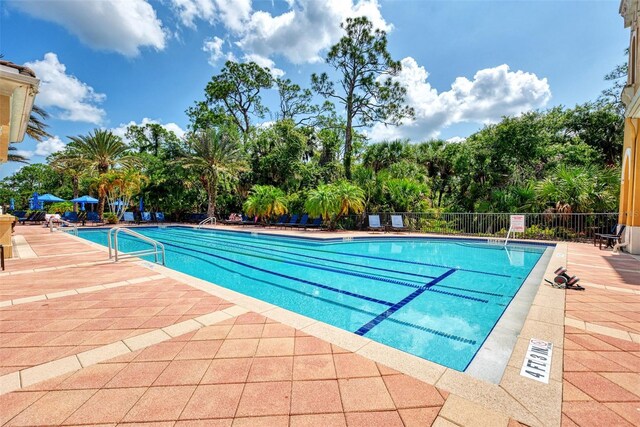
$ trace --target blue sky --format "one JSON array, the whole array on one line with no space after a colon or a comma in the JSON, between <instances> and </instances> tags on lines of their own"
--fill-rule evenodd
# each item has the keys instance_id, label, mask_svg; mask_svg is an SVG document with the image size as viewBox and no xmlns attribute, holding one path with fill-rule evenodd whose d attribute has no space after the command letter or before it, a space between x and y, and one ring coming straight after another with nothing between
<instances>
[{"instance_id":1,"label":"blue sky","mask_svg":"<svg viewBox=\"0 0 640 427\"><path fill-rule=\"evenodd\" d=\"M487 123L499 121L500 117L558 105L570 106L595 99L607 84L602 77L616 65L625 61L624 52L629 36L618 13L619 1L478 1L370 0L127 0L5 0L0 3L0 52L10 61L31 66L43 81L36 103L51 113L50 130L54 137L38 145L27 139L19 146L35 162L42 162L47 154L64 147L69 135L85 134L98 126L122 134L129 123L158 122L179 133L189 125L184 110L203 97L203 88L228 57L240 61L253 60L308 88L311 72L331 71L322 61L328 48L341 37L339 22L349 16L367 15L377 26L388 30L389 51L395 59L402 60L404 72L397 78L408 87L407 101L417 110L416 120L399 128L374 127L368 131L372 140L407 136L416 142L436 137L447 139L467 136ZM0 179L18 169L20 165L0 165ZM266 93L265 102L275 110L275 93Z\"/></svg>"}]
</instances>

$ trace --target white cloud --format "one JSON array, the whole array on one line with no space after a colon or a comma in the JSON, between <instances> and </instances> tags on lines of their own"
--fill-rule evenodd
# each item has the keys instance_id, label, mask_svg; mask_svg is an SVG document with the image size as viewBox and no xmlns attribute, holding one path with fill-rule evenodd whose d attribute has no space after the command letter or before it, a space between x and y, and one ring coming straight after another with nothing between
<instances>
[{"instance_id":1,"label":"white cloud","mask_svg":"<svg viewBox=\"0 0 640 427\"><path fill-rule=\"evenodd\" d=\"M448 138L446 141L446 142L451 143L460 143L466 141L466 138L458 136L453 136L455 137Z\"/></svg>"},{"instance_id":2,"label":"white cloud","mask_svg":"<svg viewBox=\"0 0 640 427\"><path fill-rule=\"evenodd\" d=\"M282 55L294 64L310 63L322 61L321 53L339 40L344 35L340 25L348 17L366 16L373 22L374 27L389 31L392 27L382 17L377 0L360 0L355 3L351 0L328 0L324 1L306 0L297 0L292 3L291 9L283 14L275 16L267 12L259 11L252 13L250 19L238 34L237 45L247 54L269 58L275 55Z\"/></svg>"},{"instance_id":3,"label":"white cloud","mask_svg":"<svg viewBox=\"0 0 640 427\"><path fill-rule=\"evenodd\" d=\"M109 129L114 134L121 137L125 142L129 142L125 135L128 127L133 125L142 126L149 124L160 124L166 130L174 132L178 138L182 138L185 134L187 132L180 127L180 126L173 122L164 124L160 123L160 121L144 117L140 123L136 123L135 121L131 121L128 123L122 123L117 127Z\"/></svg>"},{"instance_id":4,"label":"white cloud","mask_svg":"<svg viewBox=\"0 0 640 427\"><path fill-rule=\"evenodd\" d=\"M369 136L374 140L405 138L419 140L437 137L442 129L455 123L470 122L485 124L497 122L504 116L519 115L527 111L545 106L552 96L546 77L541 79L534 74L518 70L514 72L506 64L477 71L472 80L462 77L456 78L448 91L438 92L428 81L428 72L411 57L402 59L403 69L396 79L407 88L406 103L414 108L416 115L415 120L407 120L402 127L386 127L377 123L372 129Z\"/></svg>"},{"instance_id":5,"label":"white cloud","mask_svg":"<svg viewBox=\"0 0 640 427\"><path fill-rule=\"evenodd\" d=\"M195 29L197 19L213 24L217 22L223 23L225 27L234 31L241 31L245 23L248 19L252 11L251 0L171 0L171 4L178 15L182 24L187 27Z\"/></svg>"},{"instance_id":6,"label":"white cloud","mask_svg":"<svg viewBox=\"0 0 640 427\"><path fill-rule=\"evenodd\" d=\"M20 10L34 17L59 24L75 35L84 43L93 48L117 52L126 56L132 57L138 55L141 47L150 47L160 50L164 49L167 35L162 26L162 22L157 18L155 10L146 0L98 0L84 1L12 0L11 4Z\"/></svg>"},{"instance_id":7,"label":"white cloud","mask_svg":"<svg viewBox=\"0 0 640 427\"><path fill-rule=\"evenodd\" d=\"M46 157L49 155L62 150L65 148L65 143L57 136L48 139L40 142L38 142L35 152L36 155Z\"/></svg>"},{"instance_id":8,"label":"white cloud","mask_svg":"<svg viewBox=\"0 0 640 427\"><path fill-rule=\"evenodd\" d=\"M216 36L212 38L205 40L202 50L209 54L209 65L215 66L220 59L224 56L223 47L224 40Z\"/></svg>"},{"instance_id":9,"label":"white cloud","mask_svg":"<svg viewBox=\"0 0 640 427\"><path fill-rule=\"evenodd\" d=\"M28 161L34 155L33 151L25 150L17 150L9 152L9 155L14 155L21 156L27 159Z\"/></svg>"},{"instance_id":10,"label":"white cloud","mask_svg":"<svg viewBox=\"0 0 640 427\"><path fill-rule=\"evenodd\" d=\"M105 115L105 111L96 105L106 100L106 95L96 92L93 88L72 75L67 75L65 65L61 63L55 53L46 53L44 59L26 63L25 65L33 70L41 81L39 92L36 98L36 103L45 109L52 108L58 111L58 119L85 122L97 124L101 123Z\"/></svg>"},{"instance_id":11,"label":"white cloud","mask_svg":"<svg viewBox=\"0 0 640 427\"><path fill-rule=\"evenodd\" d=\"M247 62L254 62L259 66L268 68L274 77L281 77L285 74L284 70L275 67L275 63L271 59L263 57L258 55L252 54L246 54L243 59Z\"/></svg>"}]
</instances>

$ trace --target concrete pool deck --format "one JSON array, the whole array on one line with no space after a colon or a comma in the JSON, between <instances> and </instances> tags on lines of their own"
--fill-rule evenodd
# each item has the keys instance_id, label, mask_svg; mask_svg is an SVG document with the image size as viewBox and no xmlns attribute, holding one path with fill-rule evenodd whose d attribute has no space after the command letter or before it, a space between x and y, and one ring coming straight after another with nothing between
<instances>
[{"instance_id":1,"label":"concrete pool deck","mask_svg":"<svg viewBox=\"0 0 640 427\"><path fill-rule=\"evenodd\" d=\"M68 424L115 424L153 421L168 425L198 424L207 425L419 425L517 425L517 421L531 425L567 425L638 424L640 348L637 335L640 309L640 262L627 255L614 256L586 245L562 244L557 247L548 270L569 262L570 271L587 281L585 293L568 292L563 291L540 286L506 370L499 385L489 383L256 300L147 262L129 261L115 265L106 261L105 249L71 236L34 226L16 227L19 259L7 261L7 272L0 274L0 423L11 425ZM538 383L518 375L530 336L555 342L550 384ZM327 236L317 232L291 232L296 235ZM330 237L352 237L357 233L332 233Z\"/></svg>"}]
</instances>

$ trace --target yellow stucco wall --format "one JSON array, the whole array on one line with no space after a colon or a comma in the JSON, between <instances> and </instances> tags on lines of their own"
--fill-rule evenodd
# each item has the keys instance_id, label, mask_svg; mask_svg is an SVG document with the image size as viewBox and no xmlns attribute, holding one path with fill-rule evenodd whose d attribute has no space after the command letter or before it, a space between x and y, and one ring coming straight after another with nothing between
<instances>
[{"instance_id":1,"label":"yellow stucco wall","mask_svg":"<svg viewBox=\"0 0 640 427\"><path fill-rule=\"evenodd\" d=\"M625 126L624 141L622 163L619 222L628 226L640 226L640 165L638 161L638 155L640 152L640 119L636 118L625 118Z\"/></svg>"}]
</instances>

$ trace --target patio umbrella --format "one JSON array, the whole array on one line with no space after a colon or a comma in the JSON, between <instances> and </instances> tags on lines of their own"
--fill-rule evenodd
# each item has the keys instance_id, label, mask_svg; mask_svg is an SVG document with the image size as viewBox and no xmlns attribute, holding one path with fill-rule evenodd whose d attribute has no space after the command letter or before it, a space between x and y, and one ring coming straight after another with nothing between
<instances>
[{"instance_id":1,"label":"patio umbrella","mask_svg":"<svg viewBox=\"0 0 640 427\"><path fill-rule=\"evenodd\" d=\"M139 207L140 211L140 212L144 212L144 202L143 197L140 197Z\"/></svg>"},{"instance_id":2,"label":"patio umbrella","mask_svg":"<svg viewBox=\"0 0 640 427\"><path fill-rule=\"evenodd\" d=\"M96 204L99 202L98 199L92 197L88 195L84 195L71 200L71 202L78 203L82 204L80 208L83 212L85 209L85 204L87 203L92 204Z\"/></svg>"},{"instance_id":3,"label":"patio umbrella","mask_svg":"<svg viewBox=\"0 0 640 427\"><path fill-rule=\"evenodd\" d=\"M33 210L40 209L40 203L38 197L39 196L37 192L34 192L32 196L32 198L30 198L30 209Z\"/></svg>"},{"instance_id":4,"label":"patio umbrella","mask_svg":"<svg viewBox=\"0 0 640 427\"><path fill-rule=\"evenodd\" d=\"M10 208L12 211L15 210L15 202L14 198L11 198L10 201Z\"/></svg>"},{"instance_id":5,"label":"patio umbrella","mask_svg":"<svg viewBox=\"0 0 640 427\"><path fill-rule=\"evenodd\" d=\"M38 200L40 203L49 202L61 202L65 201L65 200L54 195L48 193L41 196L38 196Z\"/></svg>"}]
</instances>

